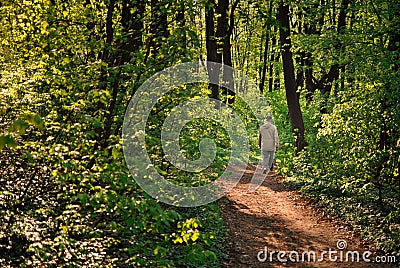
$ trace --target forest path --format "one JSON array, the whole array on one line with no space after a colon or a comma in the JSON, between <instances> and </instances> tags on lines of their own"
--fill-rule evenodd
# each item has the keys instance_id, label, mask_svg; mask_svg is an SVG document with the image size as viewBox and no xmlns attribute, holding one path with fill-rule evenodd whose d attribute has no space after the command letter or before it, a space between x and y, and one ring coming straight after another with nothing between
<instances>
[{"instance_id":1,"label":"forest path","mask_svg":"<svg viewBox=\"0 0 400 268\"><path fill-rule=\"evenodd\" d=\"M227 200L219 202L227 227L227 240L230 257L225 263L225 267L392 267L371 263L367 263L362 260L362 253L368 249L364 247L360 239L356 238L352 232L348 231L333 220L319 213L294 191L289 189L283 185L280 177L271 171L262 184L254 193L248 190L255 170L255 166L248 166L239 183L226 196ZM332 252L332 258L337 257L337 262L329 261L329 254L325 254L322 262L301 261L303 251L314 252L319 260L322 252L330 249L339 253ZM360 262L351 262L352 258L349 254L350 261L346 262L346 251L360 251ZM340 262L340 254L337 245L339 239L346 241L348 246L343 252L342 262ZM272 262L270 258L271 251L286 251L286 255L281 257L288 259L287 263L279 262L276 252L272 254ZM291 262L288 257L291 250L298 251L300 262ZM267 247L267 257L265 261L258 260L258 255L261 260L265 258L265 247ZM372 260L377 255L374 253L368 257ZM297 257L293 252L292 258ZM309 258L305 254L305 259Z\"/></svg>"}]
</instances>

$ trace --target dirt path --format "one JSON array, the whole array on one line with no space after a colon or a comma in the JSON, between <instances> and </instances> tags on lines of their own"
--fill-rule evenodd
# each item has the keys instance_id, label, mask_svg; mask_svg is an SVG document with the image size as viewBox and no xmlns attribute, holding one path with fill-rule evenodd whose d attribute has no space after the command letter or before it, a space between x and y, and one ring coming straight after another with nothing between
<instances>
[{"instance_id":1,"label":"dirt path","mask_svg":"<svg viewBox=\"0 0 400 268\"><path fill-rule=\"evenodd\" d=\"M386 265L363 262L362 253L368 249L351 233L331 219L321 215L314 210L294 192L285 187L281 182L279 177L275 176L273 172L268 175L261 186L254 192L249 192L249 186L256 167L249 166L238 185L227 194L227 202L221 202L221 208L226 222L230 257L225 266L230 267L391 267ZM352 262L352 255L348 255L350 261L345 262L348 251L356 251L360 252L360 262ZM340 252L337 244L339 239L344 240L347 246L342 252L342 262L340 262ZM299 254L299 261L290 261L289 256L290 251L295 251ZM308 255L315 251L317 261L308 261ZM281 260L287 259L286 263L278 260L278 254L273 252L283 251L287 253L281 256ZM296 260L297 256L295 252L291 252L291 260ZM328 252L331 248L331 259L337 258L337 261L330 261ZM324 261L320 262L322 251L328 251L323 256ZM377 256L373 252L368 258L372 260ZM306 251L303 263L302 254Z\"/></svg>"}]
</instances>

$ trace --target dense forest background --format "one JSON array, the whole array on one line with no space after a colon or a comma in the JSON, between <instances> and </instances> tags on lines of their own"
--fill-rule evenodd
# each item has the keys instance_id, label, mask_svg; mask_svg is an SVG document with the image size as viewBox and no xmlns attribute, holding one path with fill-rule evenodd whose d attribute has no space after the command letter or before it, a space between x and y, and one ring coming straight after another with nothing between
<instances>
[{"instance_id":1,"label":"dense forest background","mask_svg":"<svg viewBox=\"0 0 400 268\"><path fill-rule=\"evenodd\" d=\"M121 131L125 110L131 97L144 81L160 70L179 63L208 60L234 67L253 79L269 103L280 134L280 148L277 154L278 172L305 195L313 198L318 206L347 223L380 251L400 255L400 72L400 4L389 0L322 0L318 1L234 0L189 1L153 0L73 0L69 1L49 0L0 1L0 257L1 266L165 266L219 267L228 254L224 248L224 223L216 203L194 208L182 208L164 205L140 190L125 164L122 149ZM146 139L153 163L169 180L186 185L211 181L221 173L229 160L229 138L221 127L209 120L196 120L182 129L181 143L188 157L197 157L200 138L206 136L214 139L220 150L211 168L199 174L179 171L166 161L162 151L159 127L174 106L196 96L209 96L224 101L243 116L252 136L253 162L257 161L256 135L258 124L244 102L231 91L213 84L178 88L159 100L147 123Z\"/></svg>"}]
</instances>

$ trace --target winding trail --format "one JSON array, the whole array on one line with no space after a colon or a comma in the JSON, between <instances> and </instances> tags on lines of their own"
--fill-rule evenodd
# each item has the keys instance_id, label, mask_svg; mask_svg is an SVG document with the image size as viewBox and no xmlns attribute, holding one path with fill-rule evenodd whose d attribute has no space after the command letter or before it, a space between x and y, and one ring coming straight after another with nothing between
<instances>
[{"instance_id":1,"label":"winding trail","mask_svg":"<svg viewBox=\"0 0 400 268\"><path fill-rule=\"evenodd\" d=\"M282 185L281 178L270 172L260 187L254 193L248 190L253 175L255 170L255 166L249 166L237 186L227 194L227 201L221 201L220 205L227 227L228 248L230 255L225 264L226 267L394 267L389 265L363 262L362 253L368 250L367 246L351 232L330 218L319 213L295 192ZM352 262L352 256L348 255L350 261L346 261L346 252L357 250L360 254L360 262ZM305 251L309 253L316 252L316 261L308 261L308 254L304 255L305 261L301 261L302 255ZM340 259L340 252L338 248L338 240L344 240L347 246L342 252L342 263ZM338 253L331 252L332 260L337 256L337 261L330 261L328 253L324 254L323 261L319 261L322 251L330 250ZM299 261L290 261L289 256L290 251L296 251L299 255ZM285 250L286 254L280 259L287 259L287 263L279 261L277 253L271 253ZM377 256L376 252L368 257L372 260ZM296 254L292 253L291 257L295 260ZM265 256L265 249L267 249L267 256Z\"/></svg>"}]
</instances>

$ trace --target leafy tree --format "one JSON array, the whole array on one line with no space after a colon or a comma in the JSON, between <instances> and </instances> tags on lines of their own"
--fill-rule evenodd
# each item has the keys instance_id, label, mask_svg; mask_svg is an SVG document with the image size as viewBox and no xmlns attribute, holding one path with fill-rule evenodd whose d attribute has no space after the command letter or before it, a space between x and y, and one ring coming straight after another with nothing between
<instances>
[{"instance_id":1,"label":"leafy tree","mask_svg":"<svg viewBox=\"0 0 400 268\"><path fill-rule=\"evenodd\" d=\"M286 92L286 95L289 113L291 125L292 125L292 132L295 132L296 140L296 145L297 151L303 150L306 145L306 142L304 136L305 131L304 126L303 120L298 97L296 93L296 89L295 74L294 66L291 49L290 31L289 16L289 7L282 2L281 2L278 9L277 19L280 23L280 40L282 47L282 59Z\"/></svg>"}]
</instances>

